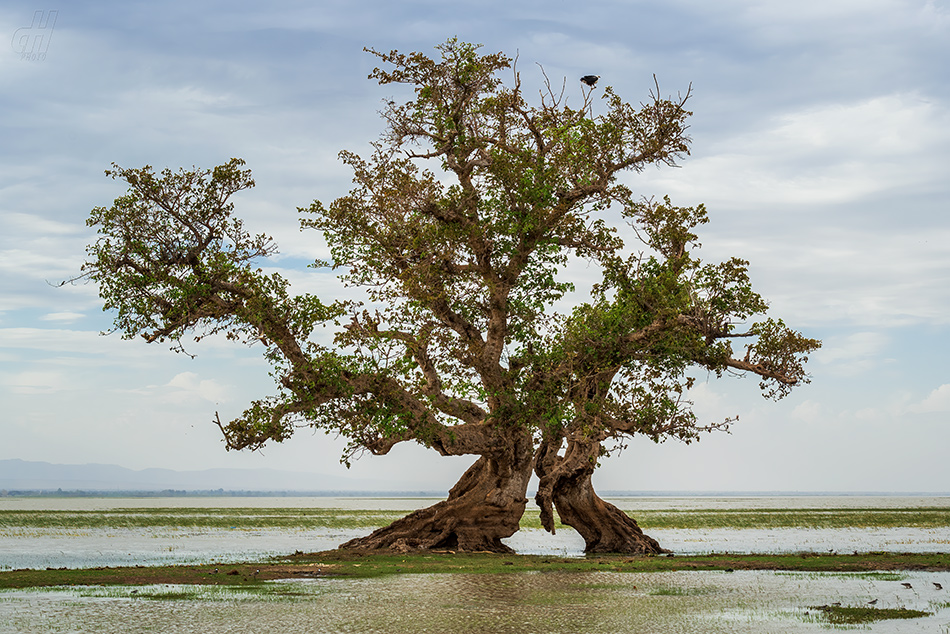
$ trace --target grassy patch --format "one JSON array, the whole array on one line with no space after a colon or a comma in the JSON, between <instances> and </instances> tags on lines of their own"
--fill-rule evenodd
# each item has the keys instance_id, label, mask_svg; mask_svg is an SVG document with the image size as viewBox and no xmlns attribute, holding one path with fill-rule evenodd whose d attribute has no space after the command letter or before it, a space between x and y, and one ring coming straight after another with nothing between
<instances>
[{"instance_id":1,"label":"grassy patch","mask_svg":"<svg viewBox=\"0 0 950 634\"><path fill-rule=\"evenodd\" d=\"M62 586L133 585L139 586L164 584L234 586L257 586L265 581L277 579L309 579L333 574L334 565L314 562L291 564L279 562L263 562L239 564L209 564L200 566L102 567L88 569L20 570L0 572L0 588L16 588Z\"/></svg>"},{"instance_id":2,"label":"grassy patch","mask_svg":"<svg viewBox=\"0 0 950 634\"><path fill-rule=\"evenodd\" d=\"M811 577L818 578L839 577L853 579L864 579L874 581L902 581L907 578L906 574L902 572L869 571L871 572L816 572L812 575L808 573L794 572L782 572L776 573L782 575L794 575L799 578L803 577L807 578Z\"/></svg>"},{"instance_id":3,"label":"grassy patch","mask_svg":"<svg viewBox=\"0 0 950 634\"><path fill-rule=\"evenodd\" d=\"M301 554L259 563L77 569L2 571L0 575L0 588L97 585L197 584L229 586L253 586L267 580L320 578L329 576L357 578L374 577L398 574L455 573L493 574L523 572L581 572L604 571L620 572L770 570L853 573L910 570L950 571L950 554L909 554L875 553L860 555L805 554L797 555L715 555L668 557L597 556L578 558L480 553L370 553L336 550L319 553Z\"/></svg>"},{"instance_id":4,"label":"grassy patch","mask_svg":"<svg viewBox=\"0 0 950 634\"><path fill-rule=\"evenodd\" d=\"M820 616L820 620L835 625L859 625L881 620L900 619L912 619L933 615L929 612L905 608L878 608L870 606L843 606L824 605L810 607L809 610L815 610Z\"/></svg>"},{"instance_id":5,"label":"grassy patch","mask_svg":"<svg viewBox=\"0 0 950 634\"><path fill-rule=\"evenodd\" d=\"M121 528L128 529L154 528L191 529L272 529L369 528L383 526L405 515L404 511L376 510L269 508L130 508L92 511L6 510L0 511L0 530L35 529L60 530Z\"/></svg>"},{"instance_id":6,"label":"grassy patch","mask_svg":"<svg viewBox=\"0 0 950 634\"><path fill-rule=\"evenodd\" d=\"M284 559L289 563L307 563L320 562L334 565L334 574L373 576L389 574L452 572L491 573L534 571L595 571L640 572L705 570L729 571L742 569L861 573L908 570L950 570L950 554L930 553L874 553L854 555L815 554L749 555L719 555L634 557L619 555L607 555L573 558L527 555L503 555L487 553L418 553L414 554L368 553L344 550L335 550L313 554L298 554Z\"/></svg>"},{"instance_id":7,"label":"grassy patch","mask_svg":"<svg viewBox=\"0 0 950 634\"><path fill-rule=\"evenodd\" d=\"M736 529L761 528L765 529L786 528L836 529L849 528L941 528L950 526L950 508L942 507L927 508L870 508L864 509L844 508L822 509L742 509L641 511L635 513L635 518L643 528L696 529L723 528Z\"/></svg>"},{"instance_id":8,"label":"grassy patch","mask_svg":"<svg viewBox=\"0 0 950 634\"><path fill-rule=\"evenodd\" d=\"M212 601L271 600L278 601L291 600L328 594L326 587L303 587L298 584L272 583L261 583L238 585L180 584L166 584L124 585L87 585L77 586L63 585L47 587L43 590L68 593L75 598L95 598L126 599L138 601Z\"/></svg>"},{"instance_id":9,"label":"grassy patch","mask_svg":"<svg viewBox=\"0 0 950 634\"><path fill-rule=\"evenodd\" d=\"M21 510L0 510L0 530L12 531L33 529L51 530L119 528L226 529L263 529L372 528L382 526L406 515L408 511L310 508L127 508L121 509L79 511ZM760 528L950 528L950 508L931 508L867 509L779 509L653 510L637 511L632 514L644 529L699 529L722 528L737 529ZM521 520L521 528L541 528L539 513L529 510Z\"/></svg>"}]
</instances>

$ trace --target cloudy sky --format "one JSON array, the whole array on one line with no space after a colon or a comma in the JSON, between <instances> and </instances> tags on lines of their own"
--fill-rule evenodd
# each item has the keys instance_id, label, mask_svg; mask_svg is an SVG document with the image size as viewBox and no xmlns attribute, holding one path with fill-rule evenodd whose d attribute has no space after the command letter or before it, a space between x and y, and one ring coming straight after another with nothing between
<instances>
[{"instance_id":1,"label":"cloudy sky","mask_svg":"<svg viewBox=\"0 0 950 634\"><path fill-rule=\"evenodd\" d=\"M383 129L377 111L398 90L365 79L376 61L361 48L429 51L452 35L518 57L526 87L540 82L538 64L579 103L579 75L595 73L629 102L644 100L656 76L665 94L691 89L693 153L676 169L649 170L626 181L646 197L667 194L680 206L706 202L712 221L701 234L703 259L747 258L756 287L772 303L772 313L825 344L809 363L813 381L777 404L760 397L754 379L701 377L692 397L703 421L739 415L732 433L707 437L697 444L633 442L623 454L607 461L594 480L604 490L950 491L950 342L950 4L944 0L722 0L485 2L418 1L404 2L156 2L38 3L7 0L0 8L0 458L195 470L222 466L291 469L410 487L449 488L471 460L442 458L421 448L401 446L385 457L364 457L347 473L338 463L343 442L307 432L259 453L226 453L212 419L216 410L229 419L272 388L260 351L210 340L191 347L195 360L161 347L98 334L110 326L93 285L55 286L77 273L94 233L83 224L92 207L109 204L125 190L102 173L108 166L211 167L241 156L254 172L257 187L235 201L250 230L274 235L282 251L266 267L281 271L298 289L333 298L342 292L334 276L305 268L308 261L327 255L319 234L298 231L296 207L346 194L351 176L336 156L342 148L364 153ZM574 267L580 287L591 272Z\"/></svg>"}]
</instances>

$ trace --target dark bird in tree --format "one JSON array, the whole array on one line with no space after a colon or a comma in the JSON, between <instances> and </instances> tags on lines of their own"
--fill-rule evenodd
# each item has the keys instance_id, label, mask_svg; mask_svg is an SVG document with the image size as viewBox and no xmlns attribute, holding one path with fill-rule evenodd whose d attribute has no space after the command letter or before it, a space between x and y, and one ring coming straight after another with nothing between
<instances>
[{"instance_id":1,"label":"dark bird in tree","mask_svg":"<svg viewBox=\"0 0 950 634\"><path fill-rule=\"evenodd\" d=\"M592 88L594 88L600 76L596 75L586 75L582 77L581 76L580 81Z\"/></svg>"}]
</instances>

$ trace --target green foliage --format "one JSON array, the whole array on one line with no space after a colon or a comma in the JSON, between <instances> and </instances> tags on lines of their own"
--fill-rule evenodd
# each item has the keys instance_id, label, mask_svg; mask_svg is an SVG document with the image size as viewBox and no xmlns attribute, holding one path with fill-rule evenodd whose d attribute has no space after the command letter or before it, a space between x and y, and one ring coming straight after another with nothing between
<instances>
[{"instance_id":1,"label":"green foliage","mask_svg":"<svg viewBox=\"0 0 950 634\"><path fill-rule=\"evenodd\" d=\"M298 336L306 336L317 322L333 319L343 313L341 306L325 306L315 297L306 295L289 298L287 281L276 274L268 276L251 267L254 260L277 252L272 240L265 235L251 236L244 230L242 221L232 215L234 205L228 201L233 194L255 186L249 170L241 169L245 162L236 158L212 170L171 171L166 168L157 176L149 165L135 170L116 166L105 174L126 181L130 189L109 208L96 207L86 224L98 228L99 239L87 248L89 260L83 267L84 276L98 283L105 310L116 310L115 327L128 339L139 335L150 341L179 340L186 332L197 331L199 337L220 331L235 339L263 338L258 322L269 317Z\"/></svg>"},{"instance_id":2,"label":"green foliage","mask_svg":"<svg viewBox=\"0 0 950 634\"><path fill-rule=\"evenodd\" d=\"M300 424L336 432L351 440L348 457L363 450L385 454L395 443L412 440L447 454L484 454L510 449L514 432L557 445L569 437L598 447L601 441L637 435L693 441L701 432L726 427L730 421L700 426L687 401L691 368L758 373L767 396L780 397L805 380L805 354L821 345L770 318L745 326L747 320L766 311L766 302L753 291L744 259L708 264L698 259L698 227L709 222L705 206L677 207L669 201L637 200L618 177L654 165L671 165L689 153L687 96L660 98L659 89L637 107L626 102L609 87L603 90L603 114L594 115L589 92L576 110L549 88L535 105L527 103L511 59L500 53L481 55L478 46L451 39L437 47L439 57L368 50L384 64L369 75L382 85L408 85L414 96L404 103L389 101L381 114L387 127L367 158L346 150L339 156L353 171L353 190L327 205L317 200L301 210L303 227L323 232L343 283L364 289L368 304L324 303L313 295L293 295L286 280L254 268L253 261L277 252L269 237L248 235L228 199L255 184L239 158L211 170L180 171L115 168L106 173L129 184L129 191L109 208L94 208L88 224L99 229L83 274L99 284L106 309L114 310L116 330L153 341L221 333L235 340L264 343L278 388L276 395L253 403L240 418L220 424L230 448L253 448L288 438ZM562 271L575 258L585 258L604 273L589 302L559 314L555 309L574 287ZM646 253L630 250L606 219L616 210L634 227ZM333 348L319 347L308 338L318 324L339 322L346 315L350 322L337 330ZM733 358L732 340L750 338L744 359Z\"/></svg>"}]
</instances>

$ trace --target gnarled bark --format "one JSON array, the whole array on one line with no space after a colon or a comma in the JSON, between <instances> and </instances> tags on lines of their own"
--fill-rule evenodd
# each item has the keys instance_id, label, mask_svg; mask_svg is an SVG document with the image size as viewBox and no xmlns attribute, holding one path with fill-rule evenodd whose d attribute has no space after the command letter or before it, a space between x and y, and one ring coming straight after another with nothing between
<instances>
[{"instance_id":1,"label":"gnarled bark","mask_svg":"<svg viewBox=\"0 0 950 634\"><path fill-rule=\"evenodd\" d=\"M591 478L600 448L599 442L587 441L583 442L571 440L563 457L556 454L559 444L543 443L538 451L535 468L540 480L536 501L541 508L542 525L551 533L555 532L552 508L556 509L562 523L571 526L585 539L585 553L657 554L669 552L661 547L656 540L644 534L636 522L617 507L601 499L594 491Z\"/></svg>"},{"instance_id":2,"label":"gnarled bark","mask_svg":"<svg viewBox=\"0 0 950 634\"><path fill-rule=\"evenodd\" d=\"M391 549L402 552L438 549L457 551L485 551L511 554L512 549L500 541L516 533L527 504L526 492L531 473L532 459L532 447L529 439L520 439L510 453L500 457L482 456L468 469L450 491L447 499L427 508L418 510L366 536L348 541L339 547L348 549L369 550Z\"/></svg>"},{"instance_id":3,"label":"gnarled bark","mask_svg":"<svg viewBox=\"0 0 950 634\"><path fill-rule=\"evenodd\" d=\"M669 552L661 547L656 540L643 533L636 521L615 506L599 498L592 486L590 472L581 472L570 478L562 479L554 489L554 504L562 522L574 528L585 538L585 553L595 553L657 554Z\"/></svg>"}]
</instances>

